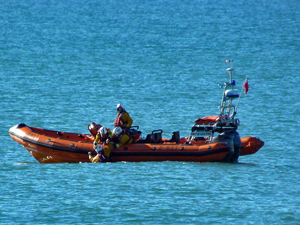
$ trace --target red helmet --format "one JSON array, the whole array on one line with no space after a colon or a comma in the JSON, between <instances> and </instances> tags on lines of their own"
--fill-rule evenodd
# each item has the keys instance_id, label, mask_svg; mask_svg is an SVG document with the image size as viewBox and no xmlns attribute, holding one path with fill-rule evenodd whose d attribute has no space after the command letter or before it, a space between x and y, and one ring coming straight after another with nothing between
<instances>
[{"instance_id":1,"label":"red helmet","mask_svg":"<svg viewBox=\"0 0 300 225\"><path fill-rule=\"evenodd\" d=\"M97 124L93 122L93 123L88 126L88 128L90 132L93 136L96 136L97 132L102 126L103 125Z\"/></svg>"}]
</instances>

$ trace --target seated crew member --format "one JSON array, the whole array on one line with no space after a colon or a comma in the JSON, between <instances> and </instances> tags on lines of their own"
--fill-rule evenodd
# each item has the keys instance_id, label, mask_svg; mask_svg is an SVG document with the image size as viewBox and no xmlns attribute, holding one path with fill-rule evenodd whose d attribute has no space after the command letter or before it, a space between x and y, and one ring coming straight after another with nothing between
<instances>
[{"instance_id":1,"label":"seated crew member","mask_svg":"<svg viewBox=\"0 0 300 225\"><path fill-rule=\"evenodd\" d=\"M112 138L112 133L110 129L106 127L101 127L97 132L96 137L94 141L94 146L100 143L104 144L108 144Z\"/></svg>"},{"instance_id":2,"label":"seated crew member","mask_svg":"<svg viewBox=\"0 0 300 225\"><path fill-rule=\"evenodd\" d=\"M89 160L93 163L104 162L111 161L111 158L109 156L105 156L105 154L102 146L101 145L97 145L95 148L95 150L97 153L98 154L94 157L92 157L91 152L88 152L89 158Z\"/></svg>"},{"instance_id":3,"label":"seated crew member","mask_svg":"<svg viewBox=\"0 0 300 225\"><path fill-rule=\"evenodd\" d=\"M112 147L118 148L126 144L131 144L133 140L128 134L119 127L115 127L113 131L113 137L112 139L113 143L108 145L110 146L108 147L114 146Z\"/></svg>"},{"instance_id":4,"label":"seated crew member","mask_svg":"<svg viewBox=\"0 0 300 225\"><path fill-rule=\"evenodd\" d=\"M119 104L117 106L117 111L120 113L118 113L114 122L114 126L117 127L121 127L123 129L130 128L132 125L133 121L129 114L126 111L124 107Z\"/></svg>"}]
</instances>

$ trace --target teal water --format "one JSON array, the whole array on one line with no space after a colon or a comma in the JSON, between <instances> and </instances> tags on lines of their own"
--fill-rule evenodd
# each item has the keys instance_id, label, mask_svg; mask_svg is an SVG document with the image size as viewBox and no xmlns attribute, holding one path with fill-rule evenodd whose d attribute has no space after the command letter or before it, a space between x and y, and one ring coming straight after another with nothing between
<instances>
[{"instance_id":1,"label":"teal water","mask_svg":"<svg viewBox=\"0 0 300 225\"><path fill-rule=\"evenodd\" d=\"M111 1L2 1L0 9L0 90L1 96L0 125L0 224L300 224L300 174L299 157L300 84L299 72L300 50L300 3L296 1L207 1ZM217 114L222 90L216 85L227 80L225 59L234 59L235 77L238 87L242 87L246 75L249 81L249 93L241 97L238 108L238 117L241 122L239 129L240 136L257 136L265 142L265 146L254 155L240 157L239 164L209 163L166 162L94 164L62 164L46 165L40 164L23 148L8 136L9 127L22 122L31 126L72 132L87 133L87 125L93 121L112 128L118 102L122 103L145 135L155 129L164 129L163 137L170 137L173 131L180 130L182 136L187 136L194 121L200 117Z\"/></svg>"}]
</instances>

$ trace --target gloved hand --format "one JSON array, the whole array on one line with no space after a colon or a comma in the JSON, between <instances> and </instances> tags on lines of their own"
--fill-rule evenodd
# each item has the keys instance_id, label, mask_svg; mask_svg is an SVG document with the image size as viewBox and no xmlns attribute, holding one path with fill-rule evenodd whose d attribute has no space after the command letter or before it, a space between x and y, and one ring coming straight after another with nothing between
<instances>
[{"instance_id":1,"label":"gloved hand","mask_svg":"<svg viewBox=\"0 0 300 225\"><path fill-rule=\"evenodd\" d=\"M116 148L120 147L119 146L119 144L113 143L113 147Z\"/></svg>"}]
</instances>

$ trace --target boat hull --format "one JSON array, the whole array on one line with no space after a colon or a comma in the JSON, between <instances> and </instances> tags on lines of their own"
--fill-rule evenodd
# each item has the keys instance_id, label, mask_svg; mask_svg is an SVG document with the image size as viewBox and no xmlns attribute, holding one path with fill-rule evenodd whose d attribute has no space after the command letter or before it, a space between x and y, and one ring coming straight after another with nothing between
<instances>
[{"instance_id":1,"label":"boat hull","mask_svg":"<svg viewBox=\"0 0 300 225\"><path fill-rule=\"evenodd\" d=\"M13 127L8 131L11 138L25 147L35 159L41 163L70 163L89 162L88 152L92 152L92 155L97 155L93 148L93 139L91 135L51 131L27 126L24 124L20 124ZM153 161L181 161L204 162L214 162L221 161L227 156L230 151L229 147L226 145L218 142L209 144L201 143L185 144L183 137L180 143L171 142L155 143L136 143L123 146L120 148L112 150L112 154L113 162L126 161L130 162ZM241 151L241 155L246 155L255 153L263 146L263 142L256 138L253 137L241 138L243 146Z\"/></svg>"}]
</instances>

